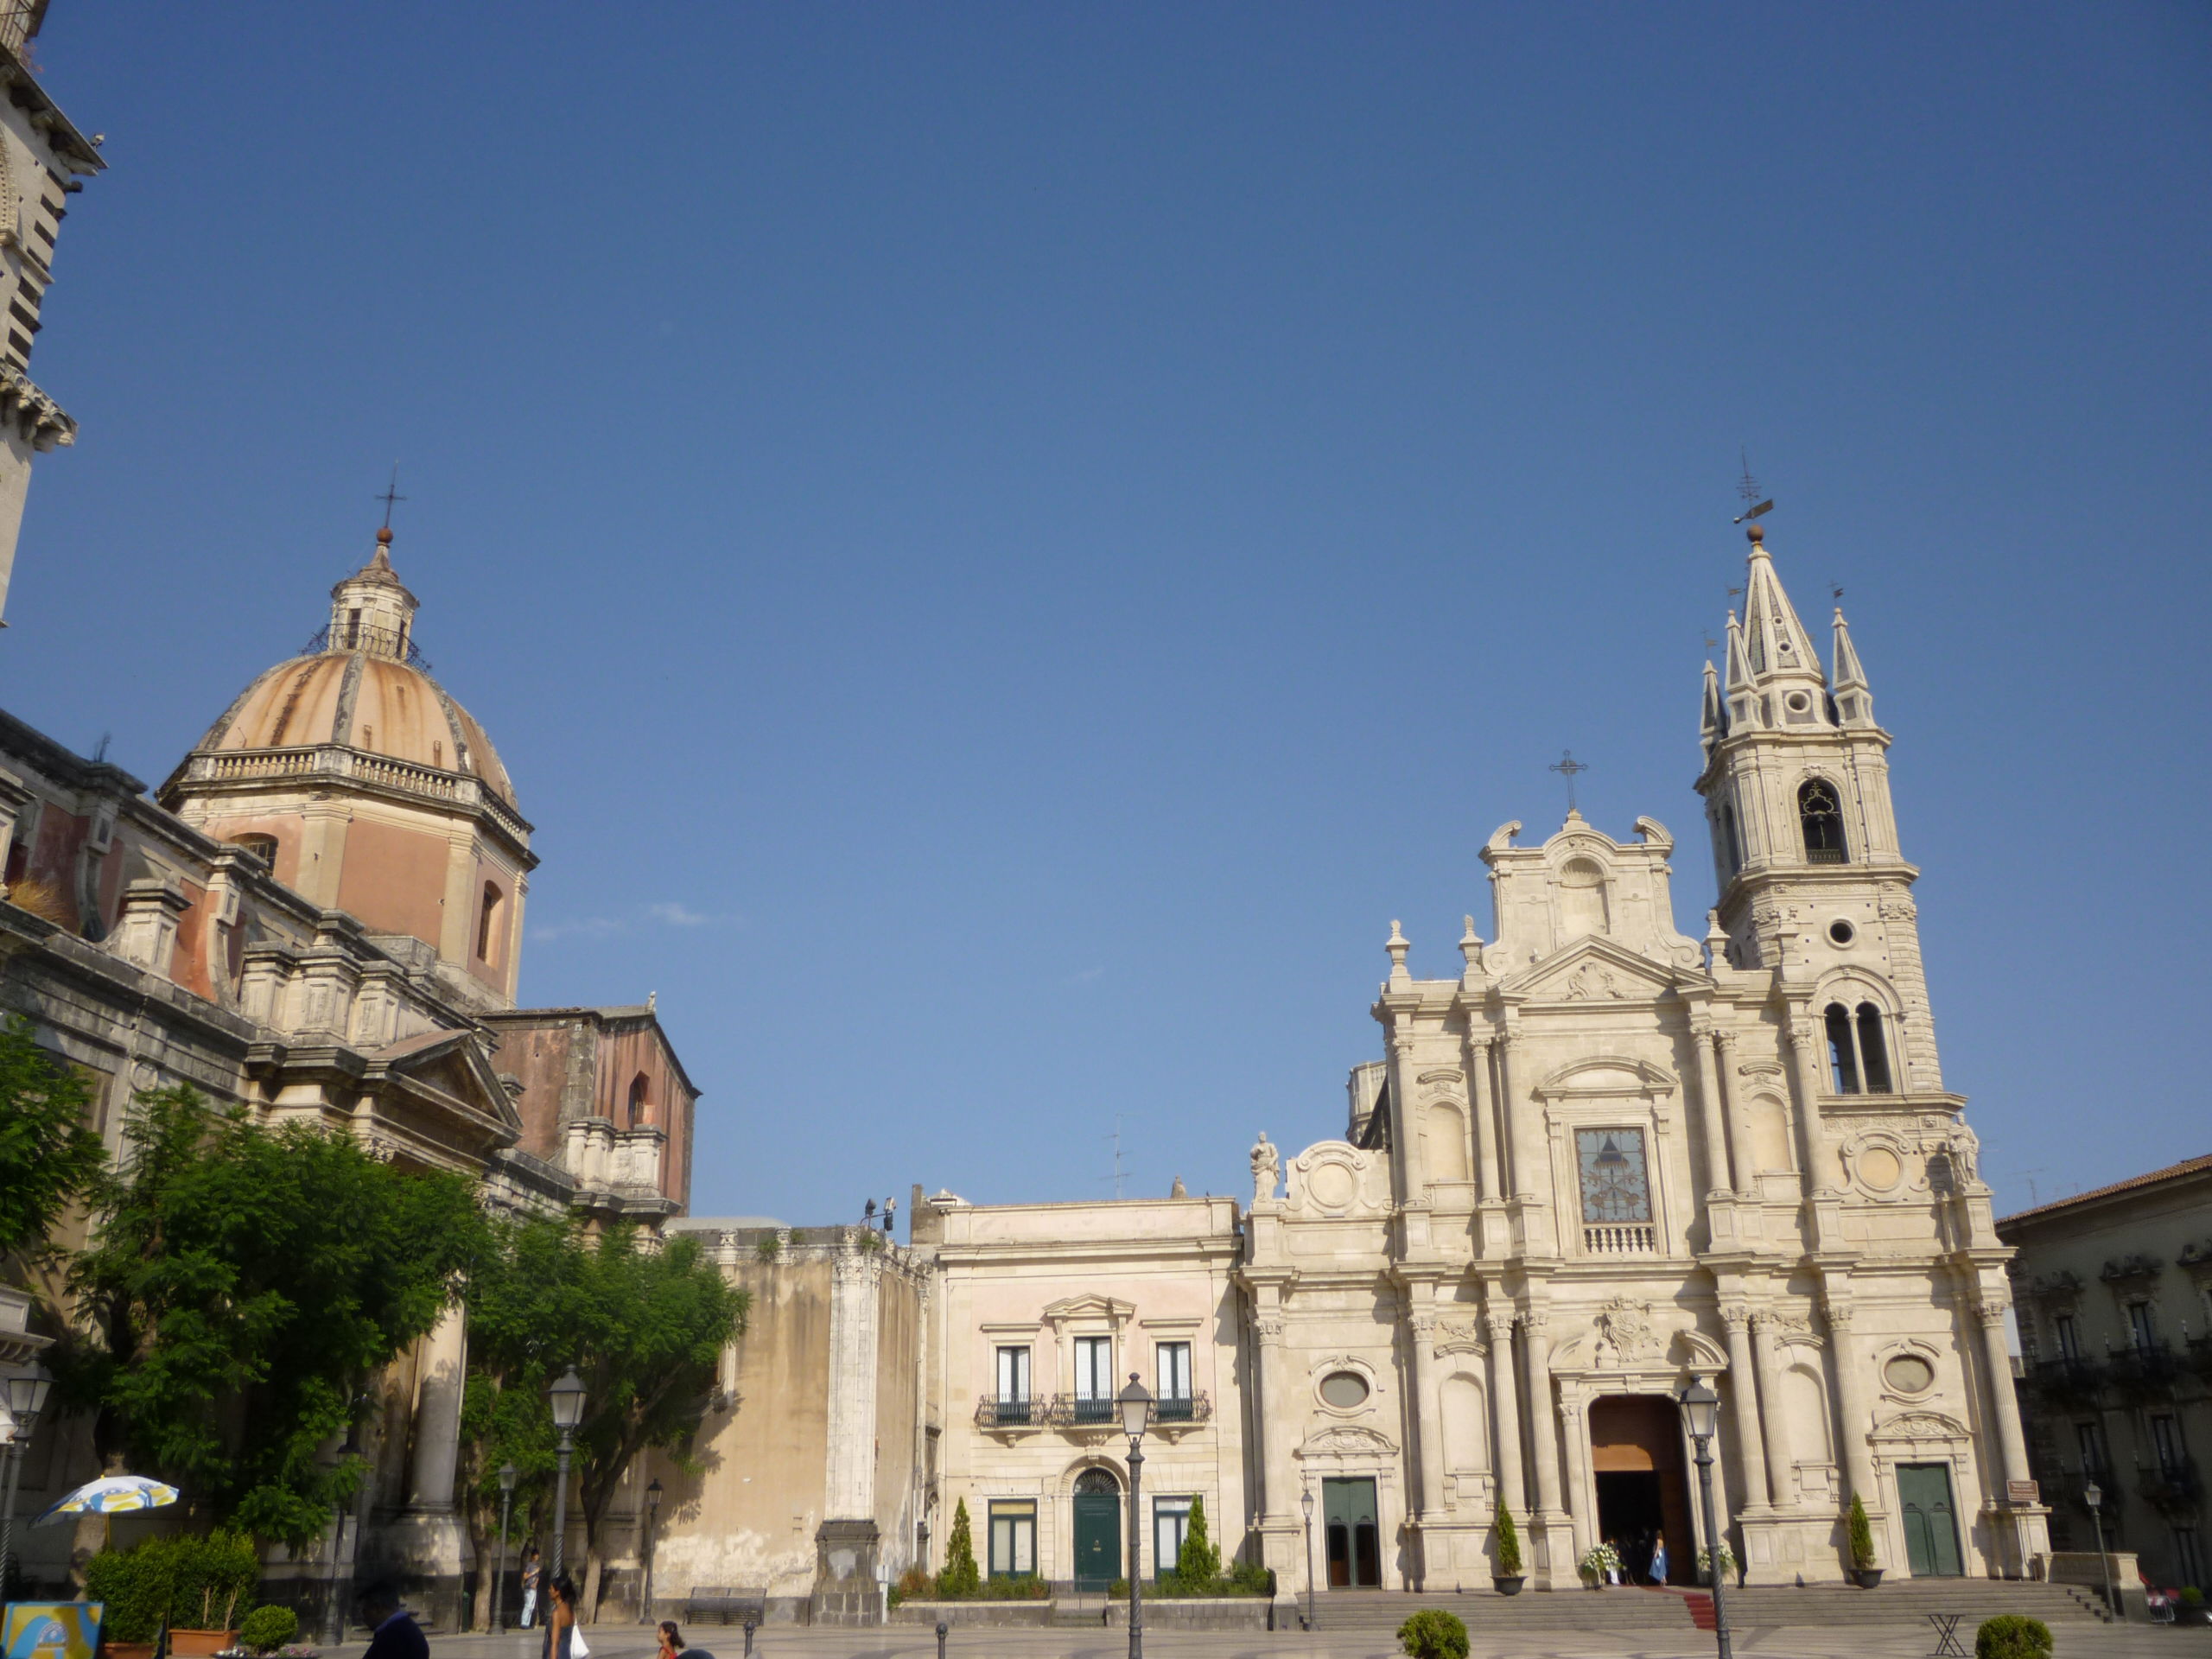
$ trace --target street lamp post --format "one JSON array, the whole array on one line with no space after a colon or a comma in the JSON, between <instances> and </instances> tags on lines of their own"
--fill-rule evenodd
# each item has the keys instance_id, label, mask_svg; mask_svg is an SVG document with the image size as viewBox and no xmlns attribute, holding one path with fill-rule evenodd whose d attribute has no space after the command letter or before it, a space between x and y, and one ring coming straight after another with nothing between
<instances>
[{"instance_id":1,"label":"street lamp post","mask_svg":"<svg viewBox=\"0 0 2212 1659\"><path fill-rule=\"evenodd\" d=\"M664 1497L663 1484L656 1477L649 1484L645 1491L646 1509L646 1522L643 1567L644 1575L644 1622L650 1624L653 1621L653 1573L657 1516Z\"/></svg>"},{"instance_id":2,"label":"street lamp post","mask_svg":"<svg viewBox=\"0 0 2212 1659\"><path fill-rule=\"evenodd\" d=\"M504 1576L506 1565L509 1530L512 1497L518 1478L518 1471L512 1462L505 1462L497 1471L501 1497L498 1563L493 1587L493 1626L501 1635L506 1634L504 1603Z\"/></svg>"},{"instance_id":3,"label":"street lamp post","mask_svg":"<svg viewBox=\"0 0 2212 1659\"><path fill-rule=\"evenodd\" d=\"M1302 1491L1300 1502L1304 1524L1305 1552L1307 1580L1306 1588L1307 1611L1306 1624L1309 1633L1316 1628L1314 1563L1313 1542L1312 1522L1314 1503L1313 1492L1309 1485Z\"/></svg>"},{"instance_id":4,"label":"street lamp post","mask_svg":"<svg viewBox=\"0 0 2212 1659\"><path fill-rule=\"evenodd\" d=\"M6 1383L7 1401L13 1424L7 1451L4 1506L0 1508L0 1601L7 1600L12 1558L12 1531L21 1464L36 1420L42 1409L54 1380L42 1365L34 1363L27 1370L10 1376Z\"/></svg>"},{"instance_id":5,"label":"street lamp post","mask_svg":"<svg viewBox=\"0 0 2212 1659\"><path fill-rule=\"evenodd\" d=\"M552 1560L550 1583L563 1576L567 1487L574 1432L582 1421L586 1401L586 1388L572 1366L547 1390L552 1420L560 1434L555 1504L552 1517Z\"/></svg>"},{"instance_id":6,"label":"street lamp post","mask_svg":"<svg viewBox=\"0 0 2212 1659\"><path fill-rule=\"evenodd\" d=\"M1142 1659L1141 1487L1143 1458L1141 1445L1154 1400L1135 1373L1132 1372L1128 1386L1116 1396L1122 1427L1129 1441L1130 1509L1128 1579L1129 1591L1128 1659Z\"/></svg>"},{"instance_id":7,"label":"street lamp post","mask_svg":"<svg viewBox=\"0 0 2212 1659\"><path fill-rule=\"evenodd\" d=\"M1717 1393L1700 1377L1683 1389L1677 1399L1688 1431L1694 1441L1701 1498L1707 1521L1707 1556L1711 1564L1717 1650L1720 1659L1732 1659L1731 1633L1725 1608L1722 1525L1713 1491L1711 1443L1716 1429L1720 1402Z\"/></svg>"},{"instance_id":8,"label":"street lamp post","mask_svg":"<svg viewBox=\"0 0 2212 1659\"><path fill-rule=\"evenodd\" d=\"M2110 1555L2107 1554L2101 1523L2101 1503L2103 1494L2099 1485L2093 1480L2085 1486L2083 1497L2092 1513L2104 1581L2108 1609L2115 1621L2121 1616L2113 1581Z\"/></svg>"}]
</instances>

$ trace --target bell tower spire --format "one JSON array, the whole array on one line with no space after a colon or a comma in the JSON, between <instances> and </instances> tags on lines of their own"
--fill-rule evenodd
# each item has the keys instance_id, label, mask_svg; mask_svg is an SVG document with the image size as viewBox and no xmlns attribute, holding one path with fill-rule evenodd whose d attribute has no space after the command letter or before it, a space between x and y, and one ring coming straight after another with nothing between
<instances>
[{"instance_id":1,"label":"bell tower spire","mask_svg":"<svg viewBox=\"0 0 2212 1659\"><path fill-rule=\"evenodd\" d=\"M1709 668L1700 710L1706 766L1697 785L1706 802L1719 893L1718 912L1736 967L1777 970L1778 989L1815 1024L1841 1008L1860 1056L1882 1049L1882 1066L1859 1058L1848 1075L1872 1092L1926 1091L1941 1088L1910 887L1918 873L1902 855L1887 776L1890 734L1874 723L1868 678L1839 610L1835 621L1833 683L1785 590L1760 525L1750 525L1744 617L1729 616L1724 695L1717 699Z\"/></svg>"}]
</instances>

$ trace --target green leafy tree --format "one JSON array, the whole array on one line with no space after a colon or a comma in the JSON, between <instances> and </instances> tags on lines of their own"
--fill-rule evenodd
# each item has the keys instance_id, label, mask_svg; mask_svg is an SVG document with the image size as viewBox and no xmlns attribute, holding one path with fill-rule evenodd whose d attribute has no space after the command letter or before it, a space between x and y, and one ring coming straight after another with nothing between
<instances>
[{"instance_id":1,"label":"green leafy tree","mask_svg":"<svg viewBox=\"0 0 2212 1659\"><path fill-rule=\"evenodd\" d=\"M96 1185L93 1237L69 1266L78 1324L57 1357L70 1399L93 1410L98 1449L180 1486L193 1519L214 1519L298 1548L319 1534L361 1478L359 1457L327 1460L319 1453L354 1421L368 1381L437 1321L482 1231L473 1183L458 1175L400 1173L349 1141L299 1123L271 1130L251 1123L243 1108L219 1111L187 1086L143 1095L128 1119L123 1165Z\"/></svg>"},{"instance_id":2,"label":"green leafy tree","mask_svg":"<svg viewBox=\"0 0 2212 1659\"><path fill-rule=\"evenodd\" d=\"M1195 1595L1207 1592L1220 1573L1220 1553L1210 1541L1202 1497L1193 1496L1187 1529L1174 1565L1173 1574L1185 1591Z\"/></svg>"},{"instance_id":3,"label":"green leafy tree","mask_svg":"<svg viewBox=\"0 0 2212 1659\"><path fill-rule=\"evenodd\" d=\"M1522 1573L1522 1560L1516 1527L1511 1514L1501 1497L1497 1503L1495 1518L1497 1541L1497 1573L1498 1576L1509 1578L1520 1576Z\"/></svg>"},{"instance_id":4,"label":"green leafy tree","mask_svg":"<svg viewBox=\"0 0 2212 1659\"><path fill-rule=\"evenodd\" d=\"M964 1498L958 1500L947 1550L946 1566L938 1576L937 1589L941 1598L954 1599L976 1597L981 1592L982 1578L974 1552L970 1522Z\"/></svg>"},{"instance_id":5,"label":"green leafy tree","mask_svg":"<svg viewBox=\"0 0 2212 1659\"><path fill-rule=\"evenodd\" d=\"M583 1606L597 1608L602 1574L601 1529L632 1461L648 1447L673 1453L682 1467L706 1411L724 1345L746 1328L750 1300L706 1259L697 1239L680 1235L647 1250L632 1226L615 1225L593 1238L579 1222L540 1220L493 1227L469 1274L470 1362L463 1400L463 1486L470 1529L484 1560L495 1557L499 1466L514 1463L526 1537L535 1526L550 1539L557 1440L545 1397L548 1384L573 1365L587 1388L587 1414L575 1433L570 1492L582 1511L587 1547Z\"/></svg>"},{"instance_id":6,"label":"green leafy tree","mask_svg":"<svg viewBox=\"0 0 2212 1659\"><path fill-rule=\"evenodd\" d=\"M1854 1567L1861 1570L1871 1569L1875 1564L1875 1550L1869 1518L1859 1495L1854 1491L1848 1512L1847 1527L1849 1543Z\"/></svg>"},{"instance_id":7,"label":"green leafy tree","mask_svg":"<svg viewBox=\"0 0 2212 1659\"><path fill-rule=\"evenodd\" d=\"M103 1141L87 1123L92 1093L85 1079L36 1046L28 1020L12 1017L0 1026L0 1256L17 1255L36 1261L49 1254L53 1232L75 1200L92 1186L106 1162Z\"/></svg>"}]
</instances>

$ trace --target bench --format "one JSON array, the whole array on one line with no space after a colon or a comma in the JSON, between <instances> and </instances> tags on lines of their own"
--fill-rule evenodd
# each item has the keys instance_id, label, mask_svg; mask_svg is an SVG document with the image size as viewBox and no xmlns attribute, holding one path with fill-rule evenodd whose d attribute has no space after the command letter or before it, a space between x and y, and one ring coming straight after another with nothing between
<instances>
[{"instance_id":1,"label":"bench","mask_svg":"<svg viewBox=\"0 0 2212 1659\"><path fill-rule=\"evenodd\" d=\"M766 1586L693 1586L683 1602L683 1622L688 1624L711 1620L721 1624L765 1623Z\"/></svg>"}]
</instances>

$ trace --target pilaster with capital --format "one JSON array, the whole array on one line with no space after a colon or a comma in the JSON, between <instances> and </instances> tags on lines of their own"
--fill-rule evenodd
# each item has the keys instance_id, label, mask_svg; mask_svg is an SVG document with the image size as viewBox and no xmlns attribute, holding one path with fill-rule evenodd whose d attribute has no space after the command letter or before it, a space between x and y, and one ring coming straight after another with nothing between
<instances>
[{"instance_id":1,"label":"pilaster with capital","mask_svg":"<svg viewBox=\"0 0 2212 1659\"><path fill-rule=\"evenodd\" d=\"M1834 1442L1841 1447L1849 1487L1870 1512L1880 1511L1881 1504L1868 1438L1872 1425L1866 1376L1853 1326L1854 1309L1848 1299L1832 1289L1824 1295L1824 1312L1828 1331L1828 1356L1835 1386L1838 1419Z\"/></svg>"},{"instance_id":2,"label":"pilaster with capital","mask_svg":"<svg viewBox=\"0 0 2212 1659\"><path fill-rule=\"evenodd\" d=\"M1414 1350L1414 1368L1421 1484L1419 1516L1423 1525L1440 1522L1445 1518L1443 1445L1441 1438L1440 1389L1434 1351L1437 1316L1433 1307L1416 1304L1408 1313L1408 1323ZM1433 1287L1422 1284L1408 1293L1427 1297Z\"/></svg>"},{"instance_id":3,"label":"pilaster with capital","mask_svg":"<svg viewBox=\"0 0 2212 1659\"><path fill-rule=\"evenodd\" d=\"M1819 1109L1820 1084L1819 1052L1822 1040L1815 1036L1808 1012L1794 1007L1783 1028L1784 1043L1789 1053L1803 1192L1808 1198L1831 1184L1825 1177L1830 1166L1825 1154L1825 1136Z\"/></svg>"},{"instance_id":4,"label":"pilaster with capital","mask_svg":"<svg viewBox=\"0 0 2212 1659\"><path fill-rule=\"evenodd\" d=\"M1715 1029L1712 1039L1718 1053L1718 1069L1730 1128L1730 1148L1734 1191L1745 1197L1755 1197L1758 1185L1757 1153L1748 1096L1741 1086L1737 1068L1737 1033L1725 1029Z\"/></svg>"},{"instance_id":5,"label":"pilaster with capital","mask_svg":"<svg viewBox=\"0 0 2212 1659\"><path fill-rule=\"evenodd\" d=\"M1489 1376L1493 1408L1494 1465L1497 1471L1499 1496L1509 1509L1525 1516L1529 1511L1523 1468L1522 1445L1513 1335L1515 1319L1510 1312L1492 1312L1483 1317L1488 1340Z\"/></svg>"},{"instance_id":6,"label":"pilaster with capital","mask_svg":"<svg viewBox=\"0 0 2212 1659\"><path fill-rule=\"evenodd\" d=\"M1550 1341L1547 1330L1548 1313L1535 1309L1523 1316L1523 1333L1527 1342L1529 1374L1529 1412L1536 1491L1536 1509L1540 1516L1554 1517L1563 1511L1560 1479L1556 1405L1550 1369Z\"/></svg>"},{"instance_id":7,"label":"pilaster with capital","mask_svg":"<svg viewBox=\"0 0 2212 1659\"><path fill-rule=\"evenodd\" d=\"M1798 1498L1787 1414L1782 1389L1777 1317L1772 1310L1760 1310L1752 1316L1752 1344L1759 1389L1761 1427L1765 1443L1767 1476L1771 1502L1778 1508L1796 1509Z\"/></svg>"},{"instance_id":8,"label":"pilaster with capital","mask_svg":"<svg viewBox=\"0 0 2212 1659\"><path fill-rule=\"evenodd\" d=\"M1739 1302L1724 1302L1719 1311L1726 1328L1729 1360L1728 1373L1732 1397L1726 1419L1733 1425L1738 1460L1741 1470L1746 1509L1763 1510L1771 1506L1764 1439L1760 1426L1760 1394L1751 1335L1751 1318L1749 1307Z\"/></svg>"},{"instance_id":9,"label":"pilaster with capital","mask_svg":"<svg viewBox=\"0 0 2212 1659\"><path fill-rule=\"evenodd\" d=\"M1392 1117L1391 1153L1397 1200L1402 1205L1427 1203L1427 1176L1421 1156L1421 1123L1418 1121L1413 1052L1414 1040L1410 1030L1394 1027L1389 1036L1389 1083ZM1399 1016L1410 1024L1410 1013Z\"/></svg>"},{"instance_id":10,"label":"pilaster with capital","mask_svg":"<svg viewBox=\"0 0 2212 1659\"><path fill-rule=\"evenodd\" d=\"M1284 1341L1285 1324L1276 1287L1257 1286L1260 1300L1253 1313L1252 1327L1259 1364L1262 1407L1261 1423L1263 1512L1270 1524L1287 1527L1297 1523L1297 1482L1294 1466L1292 1414L1288 1407L1287 1357Z\"/></svg>"},{"instance_id":11,"label":"pilaster with capital","mask_svg":"<svg viewBox=\"0 0 2212 1659\"><path fill-rule=\"evenodd\" d=\"M1469 1079L1471 1116L1474 1128L1480 1199L1491 1200L1501 1198L1498 1128L1491 1071L1493 1039L1486 1032L1478 1035L1474 1028L1479 1015L1469 1011L1470 1033L1465 1042L1465 1067Z\"/></svg>"},{"instance_id":12,"label":"pilaster with capital","mask_svg":"<svg viewBox=\"0 0 2212 1659\"><path fill-rule=\"evenodd\" d=\"M1699 1120L1705 1173L1702 1192L1707 1194L1732 1190L1722 1105L1712 1039L1714 1033L1709 1018L1693 1019L1689 1031L1697 1064Z\"/></svg>"}]
</instances>

